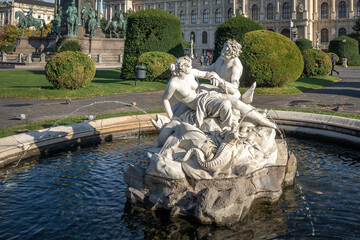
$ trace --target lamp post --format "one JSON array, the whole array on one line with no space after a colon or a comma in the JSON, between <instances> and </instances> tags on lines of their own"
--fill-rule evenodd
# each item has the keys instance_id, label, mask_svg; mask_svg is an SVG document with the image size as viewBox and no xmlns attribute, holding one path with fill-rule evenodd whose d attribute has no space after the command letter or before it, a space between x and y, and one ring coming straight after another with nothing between
<instances>
[{"instance_id":1,"label":"lamp post","mask_svg":"<svg viewBox=\"0 0 360 240\"><path fill-rule=\"evenodd\" d=\"M190 38L191 51L190 49L191 52L190 53L190 57L193 58L194 58L194 53L193 55L194 48L194 44L193 37L194 37L191 33Z\"/></svg>"},{"instance_id":2,"label":"lamp post","mask_svg":"<svg viewBox=\"0 0 360 240\"><path fill-rule=\"evenodd\" d=\"M345 53L346 39L345 38L342 40L343 44L343 60L342 58L343 61L342 66L346 68L348 67L347 64L346 54Z\"/></svg>"}]
</instances>

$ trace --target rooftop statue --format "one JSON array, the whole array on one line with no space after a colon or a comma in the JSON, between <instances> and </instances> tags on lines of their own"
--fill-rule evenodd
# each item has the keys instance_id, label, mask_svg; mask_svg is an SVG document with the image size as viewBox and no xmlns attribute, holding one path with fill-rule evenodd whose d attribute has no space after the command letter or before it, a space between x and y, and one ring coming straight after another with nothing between
<instances>
[{"instance_id":1,"label":"rooftop statue","mask_svg":"<svg viewBox=\"0 0 360 240\"><path fill-rule=\"evenodd\" d=\"M91 37L95 36L95 31L98 24L97 23L95 10L91 7L90 7L88 16L89 16L88 28L89 34Z\"/></svg>"},{"instance_id":2,"label":"rooftop statue","mask_svg":"<svg viewBox=\"0 0 360 240\"><path fill-rule=\"evenodd\" d=\"M255 84L245 94L241 96L237 89L243 69L240 61L237 57L241 52L241 45L232 39L225 44L221 59L208 68L217 72L200 71L192 68L191 59L187 56L178 58L170 67L172 76L163 95L163 101L168 117L159 114L156 120L152 120L153 124L159 131L155 147L148 152L149 159L147 169L143 169L139 166L130 166L128 171L123 176L129 186L127 194L128 199L134 204L144 206L149 209L164 209L169 210L171 215L194 215L201 223L222 225L232 224L244 218L248 212L253 201L258 198L267 199L271 202L278 199L282 192L282 187L292 184L296 169L296 160L293 156L289 159L285 141L275 139L277 126L266 117L266 112L257 109L249 104L252 100ZM212 85L197 83L196 78L208 79ZM171 107L169 99L173 97L180 102Z\"/></svg>"},{"instance_id":3,"label":"rooftop statue","mask_svg":"<svg viewBox=\"0 0 360 240\"><path fill-rule=\"evenodd\" d=\"M33 9L34 8L30 7L28 12L24 12L27 14L25 15L23 11L19 11L21 10L15 12L15 19L19 19L19 26L16 27L18 33L18 28L21 28L22 30L22 36L24 36L24 28L32 27L33 25L35 28L35 30L32 35L33 37L37 30L39 30L41 31L40 36L42 36L42 28L43 26L46 30L47 28L45 22L43 19L39 19L33 18L32 13L33 15Z\"/></svg>"},{"instance_id":4,"label":"rooftop statue","mask_svg":"<svg viewBox=\"0 0 360 240\"><path fill-rule=\"evenodd\" d=\"M72 5L67 8L66 13L68 17L67 18L68 35L76 35L77 33L77 25L79 20L78 17L78 11L76 6L75 5L75 1L72 1Z\"/></svg>"}]
</instances>

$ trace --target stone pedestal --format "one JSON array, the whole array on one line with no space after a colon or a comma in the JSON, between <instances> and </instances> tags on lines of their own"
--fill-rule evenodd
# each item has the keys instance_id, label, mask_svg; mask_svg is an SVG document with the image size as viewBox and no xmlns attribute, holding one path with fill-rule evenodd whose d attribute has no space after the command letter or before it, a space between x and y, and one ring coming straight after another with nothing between
<instances>
[{"instance_id":1,"label":"stone pedestal","mask_svg":"<svg viewBox=\"0 0 360 240\"><path fill-rule=\"evenodd\" d=\"M54 52L58 38L54 36L48 37L30 37L22 36L17 38L17 41L14 47L14 50L15 54L23 53L24 54L29 54L47 52Z\"/></svg>"},{"instance_id":2,"label":"stone pedestal","mask_svg":"<svg viewBox=\"0 0 360 240\"><path fill-rule=\"evenodd\" d=\"M342 58L342 67L347 68L348 67L347 62L347 58Z\"/></svg>"}]
</instances>

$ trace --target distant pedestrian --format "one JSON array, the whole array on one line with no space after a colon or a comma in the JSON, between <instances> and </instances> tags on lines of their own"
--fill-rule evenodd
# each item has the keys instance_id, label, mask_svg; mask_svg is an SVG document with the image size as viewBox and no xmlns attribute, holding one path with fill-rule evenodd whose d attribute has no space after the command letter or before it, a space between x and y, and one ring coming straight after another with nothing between
<instances>
[{"instance_id":1,"label":"distant pedestrian","mask_svg":"<svg viewBox=\"0 0 360 240\"><path fill-rule=\"evenodd\" d=\"M200 64L203 65L204 61L204 54L202 52L200 59Z\"/></svg>"},{"instance_id":2,"label":"distant pedestrian","mask_svg":"<svg viewBox=\"0 0 360 240\"><path fill-rule=\"evenodd\" d=\"M339 72L335 70L336 60L335 55L334 54L330 55L332 56L331 59L332 63L332 67L330 75L332 76L333 72L333 71L337 73L339 76Z\"/></svg>"},{"instance_id":3,"label":"distant pedestrian","mask_svg":"<svg viewBox=\"0 0 360 240\"><path fill-rule=\"evenodd\" d=\"M208 62L208 57L205 53L204 60L204 61L203 65L206 66L207 66Z\"/></svg>"}]
</instances>

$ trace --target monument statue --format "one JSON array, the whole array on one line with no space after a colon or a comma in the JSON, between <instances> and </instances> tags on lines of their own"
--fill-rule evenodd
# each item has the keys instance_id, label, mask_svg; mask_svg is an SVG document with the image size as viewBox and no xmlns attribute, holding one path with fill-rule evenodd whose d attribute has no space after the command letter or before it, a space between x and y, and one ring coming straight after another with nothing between
<instances>
[{"instance_id":1,"label":"monument statue","mask_svg":"<svg viewBox=\"0 0 360 240\"><path fill-rule=\"evenodd\" d=\"M109 20L105 28L105 30L106 32L109 28L110 34L110 38L112 38L112 33L119 37L118 33L117 32L118 28L120 30L126 31L127 20L124 16L122 11L120 11L118 16L115 18L118 20Z\"/></svg>"},{"instance_id":2,"label":"monument statue","mask_svg":"<svg viewBox=\"0 0 360 240\"><path fill-rule=\"evenodd\" d=\"M32 27L33 25L35 28L35 30L32 35L33 37L37 30L39 30L41 31L40 36L42 36L42 28L43 26L46 30L47 28L45 22L43 19L39 19L33 18L32 13L33 15L33 9L34 8L30 7L28 12L26 12L26 16L23 11L20 10L15 12L15 19L19 19L19 25L15 27L18 33L18 28L21 28L22 30L22 36L24 36L24 28Z\"/></svg>"},{"instance_id":3,"label":"monument statue","mask_svg":"<svg viewBox=\"0 0 360 240\"><path fill-rule=\"evenodd\" d=\"M67 8L66 13L68 17L67 18L68 35L76 35L77 33L78 15L77 7L75 5L75 1L72 1L72 5Z\"/></svg>"},{"instance_id":4,"label":"monument statue","mask_svg":"<svg viewBox=\"0 0 360 240\"><path fill-rule=\"evenodd\" d=\"M89 12L89 16L88 14L89 18L88 27L89 35L93 37L94 35L95 37L95 31L98 24L97 23L95 10L91 7L90 6Z\"/></svg>"},{"instance_id":5,"label":"monument statue","mask_svg":"<svg viewBox=\"0 0 360 240\"><path fill-rule=\"evenodd\" d=\"M245 218L254 200L258 198L267 199L271 202L280 198L282 187L293 184L296 168L296 160L293 155L289 156L285 141L280 139L275 139L277 127L273 122L266 117L266 112L255 108L250 105L255 86L254 84L242 97L234 86L238 86L242 71L242 65L238 57L241 52L241 45L231 39L224 46L221 58L209 68L217 72L200 71L192 68L191 59L187 56L178 58L170 67L172 76L163 94L163 101L167 116L159 115L152 123L159 132L155 146L148 154L149 159L147 169L137 166L130 166L124 177L128 185L127 198L132 203L152 210L161 209L169 210L171 215L194 215L201 223L223 225L232 224ZM196 81L197 77L209 80L212 85L206 84L200 84ZM173 97L180 101L172 107L169 101Z\"/></svg>"},{"instance_id":6,"label":"monument statue","mask_svg":"<svg viewBox=\"0 0 360 240\"><path fill-rule=\"evenodd\" d=\"M61 33L61 12L62 12L60 8L59 10L56 14L53 20L52 19L53 28L52 26L52 31L53 35L59 36Z\"/></svg>"},{"instance_id":7,"label":"monument statue","mask_svg":"<svg viewBox=\"0 0 360 240\"><path fill-rule=\"evenodd\" d=\"M86 6L83 6L81 13L82 15L82 26L86 26L86 25L88 21L89 16L88 9L87 10Z\"/></svg>"}]
</instances>

